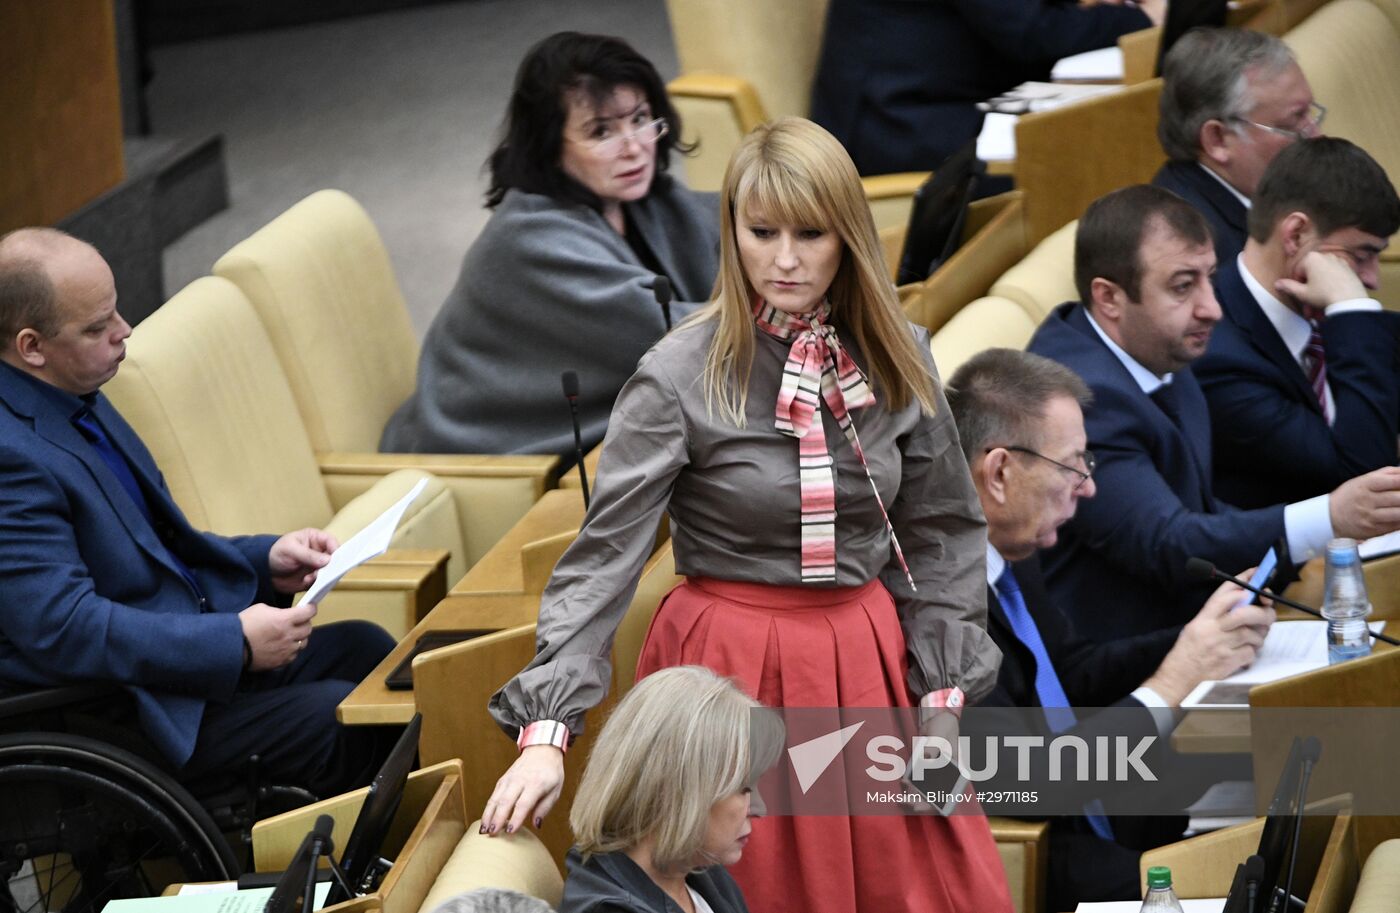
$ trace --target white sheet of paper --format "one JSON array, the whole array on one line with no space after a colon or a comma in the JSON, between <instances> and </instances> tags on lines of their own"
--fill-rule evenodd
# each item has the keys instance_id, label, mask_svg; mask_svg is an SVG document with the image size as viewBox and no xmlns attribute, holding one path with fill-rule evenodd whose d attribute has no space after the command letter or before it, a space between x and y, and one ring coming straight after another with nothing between
<instances>
[{"instance_id":1,"label":"white sheet of paper","mask_svg":"<svg viewBox=\"0 0 1400 913\"><path fill-rule=\"evenodd\" d=\"M977 157L985 162L1015 160L1015 127L1017 116L997 113L987 113L985 117L983 127L977 139Z\"/></svg>"},{"instance_id":2,"label":"white sheet of paper","mask_svg":"<svg viewBox=\"0 0 1400 913\"><path fill-rule=\"evenodd\" d=\"M205 894L230 893L238 890L237 881L229 881L225 882L183 884L178 892L178 896L187 896Z\"/></svg>"},{"instance_id":3,"label":"white sheet of paper","mask_svg":"<svg viewBox=\"0 0 1400 913\"><path fill-rule=\"evenodd\" d=\"M1260 684L1311 671L1327 665L1326 622L1320 620L1279 621L1271 627L1255 663L1223 681L1228 684ZM1219 682L1207 681L1197 686L1182 703L1182 707L1188 709L1229 709L1243 707L1248 704L1202 704L1202 699ZM1379 621L1370 623L1371 630L1377 633L1382 632L1385 622Z\"/></svg>"},{"instance_id":4,"label":"white sheet of paper","mask_svg":"<svg viewBox=\"0 0 1400 913\"><path fill-rule=\"evenodd\" d=\"M1099 902L1081 902L1076 909L1076 913L1138 913L1143 903L1139 899L1129 901ZM1227 898L1206 898L1204 899L1180 899L1183 913L1222 913Z\"/></svg>"},{"instance_id":5,"label":"white sheet of paper","mask_svg":"<svg viewBox=\"0 0 1400 913\"><path fill-rule=\"evenodd\" d=\"M1390 554L1400 551L1400 529L1391 533L1365 540L1359 543L1358 548L1360 556L1363 561Z\"/></svg>"},{"instance_id":6,"label":"white sheet of paper","mask_svg":"<svg viewBox=\"0 0 1400 913\"><path fill-rule=\"evenodd\" d=\"M1056 62L1051 71L1051 79L1056 81L1067 80L1108 80L1121 81L1124 76L1124 61L1122 51L1116 46L1082 53L1064 58Z\"/></svg>"},{"instance_id":7,"label":"white sheet of paper","mask_svg":"<svg viewBox=\"0 0 1400 913\"><path fill-rule=\"evenodd\" d=\"M352 569L388 550L394 533L404 513L412 502L422 491L428 482L423 478L407 494L338 548L332 555L329 563L317 573L317 577L302 599L300 603L316 603L332 590L342 577Z\"/></svg>"},{"instance_id":8,"label":"white sheet of paper","mask_svg":"<svg viewBox=\"0 0 1400 913\"><path fill-rule=\"evenodd\" d=\"M263 913L268 900L275 889L268 887L239 891L217 892L199 891L187 892L183 887L179 894L172 896L112 900L103 907L103 913ZM323 908L331 886L331 882L320 882L316 885L313 909Z\"/></svg>"}]
</instances>

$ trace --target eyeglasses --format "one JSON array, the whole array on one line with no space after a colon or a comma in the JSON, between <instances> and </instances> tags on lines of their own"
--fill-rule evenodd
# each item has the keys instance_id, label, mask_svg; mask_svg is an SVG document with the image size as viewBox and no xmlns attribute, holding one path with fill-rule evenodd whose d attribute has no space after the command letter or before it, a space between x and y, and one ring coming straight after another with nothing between
<instances>
[{"instance_id":1,"label":"eyeglasses","mask_svg":"<svg viewBox=\"0 0 1400 913\"><path fill-rule=\"evenodd\" d=\"M629 130L624 130L614 135L598 139L577 140L571 139L567 140L591 149L594 153L604 157L615 157L621 154L629 141L634 140L642 145L651 145L669 133L669 124L665 118L657 118Z\"/></svg>"},{"instance_id":2,"label":"eyeglasses","mask_svg":"<svg viewBox=\"0 0 1400 913\"><path fill-rule=\"evenodd\" d=\"M1231 118L1240 123L1247 124L1277 135L1283 136L1295 141L1310 138L1318 134L1326 115L1327 109L1323 106L1314 102L1310 104L1304 116L1300 121L1298 127L1291 129L1259 123L1242 117Z\"/></svg>"},{"instance_id":3,"label":"eyeglasses","mask_svg":"<svg viewBox=\"0 0 1400 913\"><path fill-rule=\"evenodd\" d=\"M1080 469L1055 460L1027 447L1017 446L1006 446L1001 449L1032 456L1050 463L1063 470L1077 476L1079 480L1074 487L1074 491L1079 491L1090 478L1096 467L1096 460L1093 454L1087 450L1079 454L1086 469ZM985 452L991 452L995 447L988 447Z\"/></svg>"}]
</instances>

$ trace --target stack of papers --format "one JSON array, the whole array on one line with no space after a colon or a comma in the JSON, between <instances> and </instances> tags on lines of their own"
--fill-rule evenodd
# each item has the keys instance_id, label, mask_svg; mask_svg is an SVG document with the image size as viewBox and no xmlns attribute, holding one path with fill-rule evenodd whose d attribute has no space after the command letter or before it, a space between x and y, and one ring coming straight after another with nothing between
<instances>
[{"instance_id":1,"label":"stack of papers","mask_svg":"<svg viewBox=\"0 0 1400 913\"><path fill-rule=\"evenodd\" d=\"M1121 49L1115 46L1082 53L1061 59L1052 67L1051 77L1052 81L1085 81L1092 80L1121 82L1124 76L1124 61Z\"/></svg>"},{"instance_id":2,"label":"stack of papers","mask_svg":"<svg viewBox=\"0 0 1400 913\"><path fill-rule=\"evenodd\" d=\"M1251 686L1315 670L1328 664L1325 620L1277 622L1272 626L1254 664L1224 680L1202 682L1182 703L1182 709L1228 709L1248 706L1248 691ZM1371 622L1371 631L1378 633L1384 628L1384 622Z\"/></svg>"},{"instance_id":3,"label":"stack of papers","mask_svg":"<svg viewBox=\"0 0 1400 913\"><path fill-rule=\"evenodd\" d=\"M316 579L303 596L301 603L317 603L328 594L345 574L367 561L385 553L392 542L392 538L403 515L412 502L423 491L428 479L421 479L409 492L377 518L334 551L327 565L318 571Z\"/></svg>"}]
</instances>

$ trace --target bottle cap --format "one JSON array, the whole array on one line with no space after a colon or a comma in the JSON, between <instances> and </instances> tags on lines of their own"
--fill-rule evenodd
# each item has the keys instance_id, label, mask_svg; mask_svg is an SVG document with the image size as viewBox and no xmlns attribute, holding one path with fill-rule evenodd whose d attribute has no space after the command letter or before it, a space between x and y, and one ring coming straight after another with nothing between
<instances>
[{"instance_id":1,"label":"bottle cap","mask_svg":"<svg viewBox=\"0 0 1400 913\"><path fill-rule=\"evenodd\" d=\"M1149 888L1169 888L1172 884L1171 869L1166 866L1153 866L1148 869L1147 874L1147 882Z\"/></svg>"},{"instance_id":2,"label":"bottle cap","mask_svg":"<svg viewBox=\"0 0 1400 913\"><path fill-rule=\"evenodd\" d=\"M1348 538L1334 538L1327 544L1327 562L1339 566L1350 566L1357 563L1359 559L1358 549L1356 540Z\"/></svg>"}]
</instances>

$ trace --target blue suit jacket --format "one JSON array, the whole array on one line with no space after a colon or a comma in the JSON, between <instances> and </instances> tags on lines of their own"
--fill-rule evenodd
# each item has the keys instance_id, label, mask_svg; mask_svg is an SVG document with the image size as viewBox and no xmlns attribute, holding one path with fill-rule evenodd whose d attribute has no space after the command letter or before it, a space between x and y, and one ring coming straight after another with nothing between
<instances>
[{"instance_id":1,"label":"blue suit jacket","mask_svg":"<svg viewBox=\"0 0 1400 913\"><path fill-rule=\"evenodd\" d=\"M1120 35L1150 27L1147 15L1130 6L1106 4L1088 7L1063 0L830 0L810 115L844 144L862 174L931 170L979 133L984 118L974 104L1000 94L1027 80L1046 80L1056 59L1114 44Z\"/></svg>"},{"instance_id":2,"label":"blue suit jacket","mask_svg":"<svg viewBox=\"0 0 1400 913\"><path fill-rule=\"evenodd\" d=\"M1213 332L1208 351L1193 367L1209 404L1214 444L1214 484L1220 496L1241 507L1257 507L1281 501L1291 502L1330 492L1349 478L1397 462L1397 435L1400 431L1400 315L1392 312L1352 312L1326 319L1322 325L1328 380L1336 406L1335 422L1329 428L1303 371L1242 280L1236 260L1216 274L1216 291L1225 316Z\"/></svg>"},{"instance_id":3,"label":"blue suit jacket","mask_svg":"<svg viewBox=\"0 0 1400 913\"><path fill-rule=\"evenodd\" d=\"M1189 581L1184 570L1187 559L1197 555L1232 573L1254 565L1284 533L1283 505L1243 512L1214 498L1210 477L1210 428L1205 399L1189 368L1174 373L1185 433L1145 394L1090 324L1083 308L1077 302L1058 306L1038 329L1027 349L1074 369L1092 389L1095 400L1085 415L1088 445L1098 459L1096 497L1080 501L1074 518L1061 528L1057 545L1041 554L1049 590L1084 635L1098 641L1138 634L1188 622L1214 587Z\"/></svg>"},{"instance_id":4,"label":"blue suit jacket","mask_svg":"<svg viewBox=\"0 0 1400 913\"><path fill-rule=\"evenodd\" d=\"M19 689L83 681L116 682L131 691L146 733L176 766L184 764L192 751L206 702L229 699L240 680L243 637L237 613L254 602L275 600L266 560L275 536L226 539L194 530L171 499L153 459L132 429L100 393L93 412L130 463L152 509L154 522L149 524L102 458L73 426L63 404L14 368L0 364L0 688ZM202 612L199 597L169 557L172 550L192 570L208 601Z\"/></svg>"},{"instance_id":5,"label":"blue suit jacket","mask_svg":"<svg viewBox=\"0 0 1400 913\"><path fill-rule=\"evenodd\" d=\"M1225 187L1196 163L1168 162L1155 174L1152 183L1157 186L1172 191L1187 201L1205 217L1211 229L1219 268L1233 262L1242 250L1247 239L1247 208Z\"/></svg>"}]
</instances>

